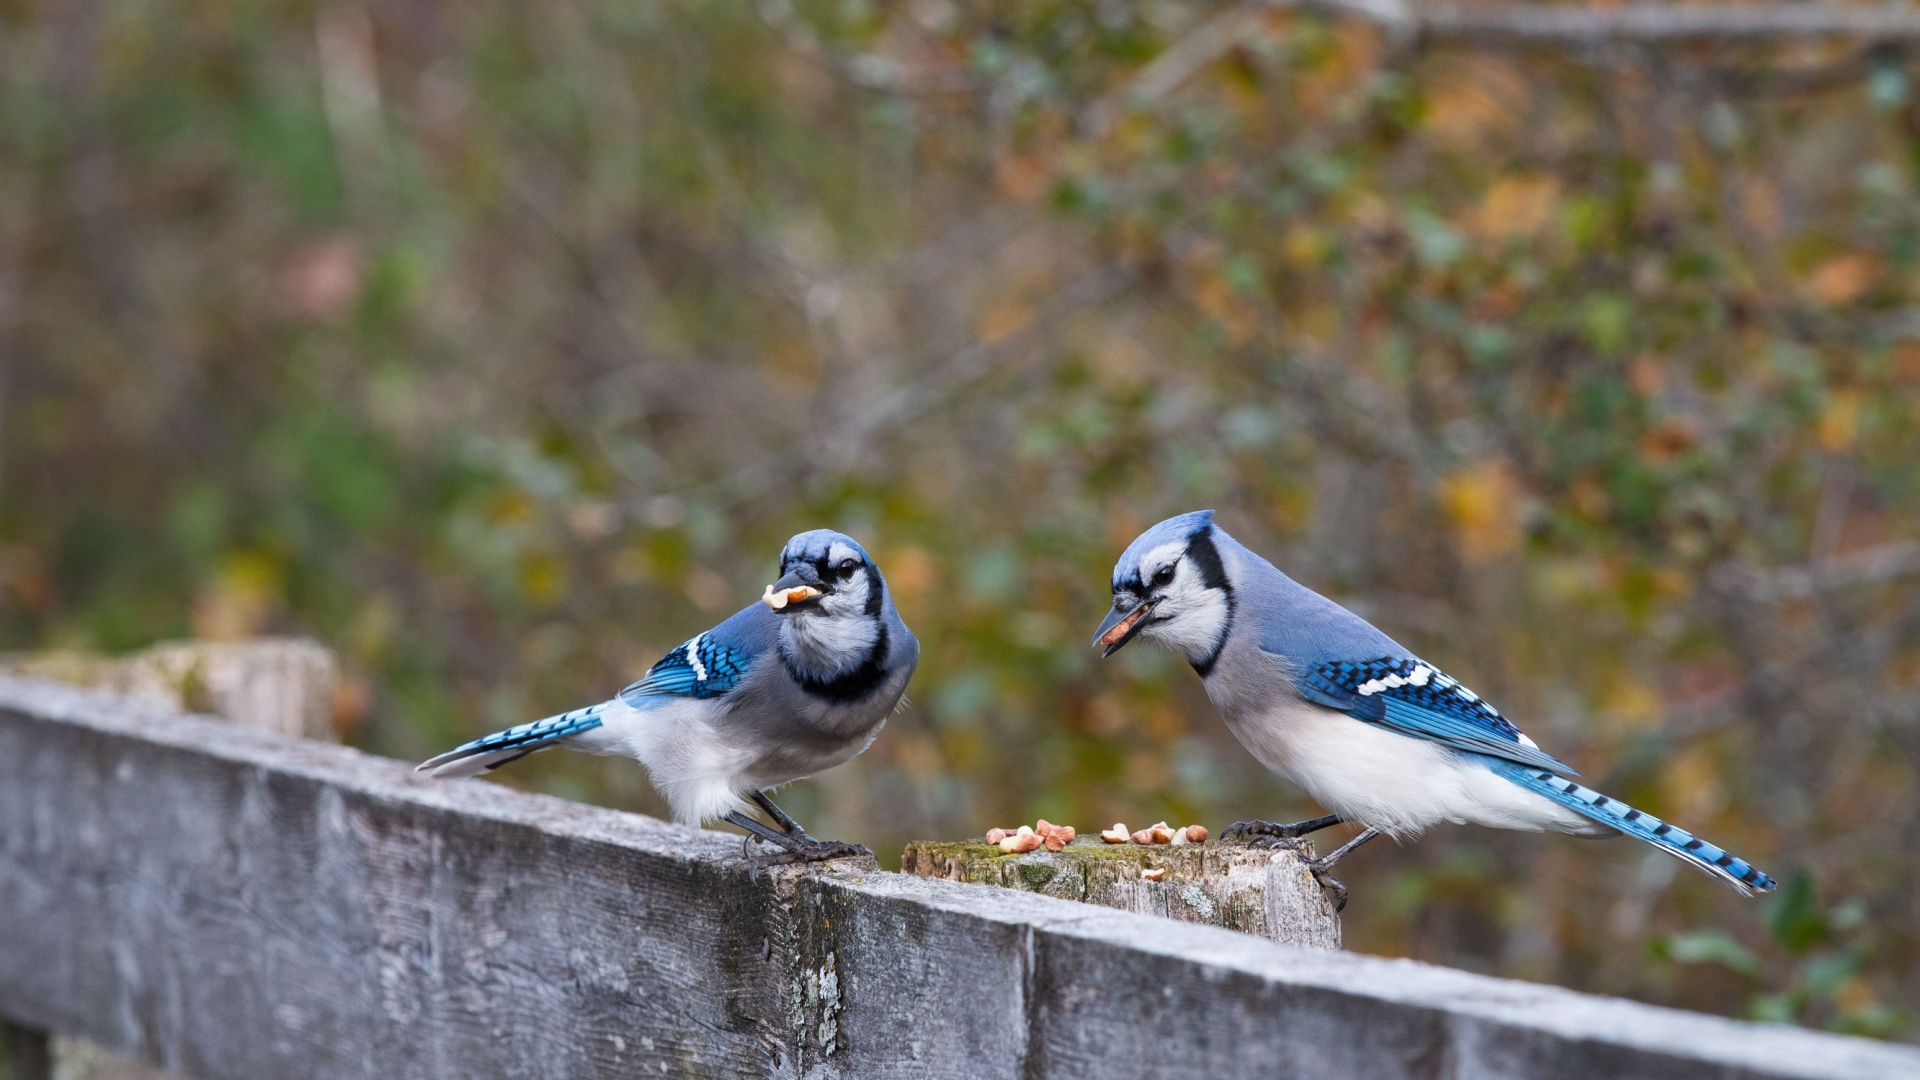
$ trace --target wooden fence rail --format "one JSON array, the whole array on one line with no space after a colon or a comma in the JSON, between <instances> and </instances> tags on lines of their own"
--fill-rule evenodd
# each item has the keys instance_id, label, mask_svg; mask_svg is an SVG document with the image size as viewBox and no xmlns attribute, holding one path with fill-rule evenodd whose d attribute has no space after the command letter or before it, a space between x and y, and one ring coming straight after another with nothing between
<instances>
[{"instance_id":1,"label":"wooden fence rail","mask_svg":"<svg viewBox=\"0 0 1920 1080\"><path fill-rule=\"evenodd\" d=\"M1920 1050L1712 1018L1411 963L1281 946L1249 936L1006 890L850 868L747 874L737 839L479 783L430 783L392 761L32 680L0 678L0 1018L27 1029L84 1037L201 1080L547 1077L988 1077L1599 1078L1920 1077Z\"/></svg>"}]
</instances>

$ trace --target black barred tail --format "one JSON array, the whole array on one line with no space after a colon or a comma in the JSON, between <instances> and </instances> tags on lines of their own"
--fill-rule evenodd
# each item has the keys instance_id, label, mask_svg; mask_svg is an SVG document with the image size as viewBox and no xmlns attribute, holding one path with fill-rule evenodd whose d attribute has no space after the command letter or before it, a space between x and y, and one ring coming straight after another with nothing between
<instances>
[{"instance_id":1,"label":"black barred tail","mask_svg":"<svg viewBox=\"0 0 1920 1080\"><path fill-rule=\"evenodd\" d=\"M601 726L601 715L608 703L603 703L510 728L484 737L437 756L417 766L417 771L425 771L438 778L464 778L490 771L527 755Z\"/></svg>"},{"instance_id":2,"label":"black barred tail","mask_svg":"<svg viewBox=\"0 0 1920 1080\"><path fill-rule=\"evenodd\" d=\"M1505 760L1489 758L1490 767L1507 779L1554 802L1653 845L1729 882L1744 894L1751 895L1752 890L1772 891L1777 885L1771 877L1745 861L1685 831L1584 786L1549 772Z\"/></svg>"}]
</instances>

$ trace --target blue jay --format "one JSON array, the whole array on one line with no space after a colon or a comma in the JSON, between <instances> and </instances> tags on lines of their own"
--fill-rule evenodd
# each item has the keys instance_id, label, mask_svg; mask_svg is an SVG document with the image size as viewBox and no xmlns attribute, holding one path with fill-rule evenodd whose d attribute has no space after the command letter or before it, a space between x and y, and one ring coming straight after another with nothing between
<instances>
[{"instance_id":1,"label":"blue jay","mask_svg":"<svg viewBox=\"0 0 1920 1080\"><path fill-rule=\"evenodd\" d=\"M471 777L551 746L634 757L644 765L678 821L689 825L718 818L784 851L770 861L811 861L872 852L862 846L812 838L768 797L768 790L846 762L868 747L898 704L918 661L918 642L899 616L878 567L856 540L835 531L819 530L794 535L781 554L778 577L760 600L675 649L611 700L498 732L430 759L417 768L438 777ZM750 799L778 825L772 828L742 812Z\"/></svg>"},{"instance_id":2,"label":"blue jay","mask_svg":"<svg viewBox=\"0 0 1920 1080\"><path fill-rule=\"evenodd\" d=\"M1307 865L1343 908L1347 890L1326 871L1376 835L1409 838L1442 821L1598 838L1629 834L1723 879L1744 894L1775 888L1774 879L1723 849L1569 779L1576 772L1549 755L1477 695L1351 612L1294 581L1212 523L1212 510L1171 517L1144 532L1123 552L1112 575L1112 609L1099 628L1093 643L1108 657L1138 636L1169 648L1188 659L1232 733L1265 767L1293 781L1334 813L1298 823L1236 822L1223 834L1296 847L1300 836L1346 821L1364 826L1350 841Z\"/></svg>"}]
</instances>

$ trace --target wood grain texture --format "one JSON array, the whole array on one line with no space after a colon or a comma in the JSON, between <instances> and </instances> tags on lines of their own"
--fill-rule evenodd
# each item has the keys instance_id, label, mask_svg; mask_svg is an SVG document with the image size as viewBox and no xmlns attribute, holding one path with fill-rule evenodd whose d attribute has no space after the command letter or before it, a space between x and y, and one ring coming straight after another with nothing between
<instances>
[{"instance_id":1,"label":"wood grain texture","mask_svg":"<svg viewBox=\"0 0 1920 1080\"><path fill-rule=\"evenodd\" d=\"M1544 1077L1920 1077L1920 1052L1853 1039L1727 1021L1414 964L1277 945L1244 934L1064 901L1038 894L887 873L850 864L748 876L737 839L473 782L438 783L358 752L160 712L51 684L0 679L0 985L0 1014L26 1026L86 1037L201 1080L696 1076L711 1077L1329 1078Z\"/></svg>"},{"instance_id":2,"label":"wood grain texture","mask_svg":"<svg viewBox=\"0 0 1920 1080\"><path fill-rule=\"evenodd\" d=\"M908 874L1004 887L1254 934L1283 944L1330 949L1341 947L1338 915L1293 850L1274 851L1215 840L1197 845L1113 845L1083 835L1057 854L1043 849L1014 856L980 840L961 843L915 842L903 850L902 871ZM1165 876L1153 882L1142 878L1143 869L1163 869Z\"/></svg>"},{"instance_id":3,"label":"wood grain texture","mask_svg":"<svg viewBox=\"0 0 1920 1080\"><path fill-rule=\"evenodd\" d=\"M336 742L330 718L339 664L330 649L306 639L254 639L241 641L191 641L166 643L116 658L69 650L8 657L0 666L11 673L35 675L104 690L125 698L174 711L205 711L240 726ZM52 1042L48 1068L63 1080L180 1080L174 1074L121 1056L81 1038L57 1037Z\"/></svg>"},{"instance_id":4,"label":"wood grain texture","mask_svg":"<svg viewBox=\"0 0 1920 1080\"><path fill-rule=\"evenodd\" d=\"M726 886L741 876L735 843L646 819L518 796L490 784L439 784L343 748L290 741L213 722L95 702L87 712L113 724L31 725L0 717L0 910L13 925L35 928L0 948L0 1012L40 1027L81 1036L202 1080L268 1077L591 1076L698 1067L729 1076L757 1072L766 1057L752 1008L769 891ZM70 706L83 695L45 686L37 698Z\"/></svg>"}]
</instances>

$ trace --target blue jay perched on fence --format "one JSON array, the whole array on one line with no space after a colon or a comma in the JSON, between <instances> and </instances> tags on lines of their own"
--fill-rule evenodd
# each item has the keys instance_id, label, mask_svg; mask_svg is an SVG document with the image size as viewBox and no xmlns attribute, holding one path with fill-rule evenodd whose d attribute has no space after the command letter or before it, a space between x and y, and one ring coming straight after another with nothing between
<instances>
[{"instance_id":1,"label":"blue jay perched on fence","mask_svg":"<svg viewBox=\"0 0 1920 1080\"><path fill-rule=\"evenodd\" d=\"M681 823L722 819L785 851L771 861L812 860L871 853L863 846L814 839L772 801L766 791L846 762L868 747L900 700L918 661L918 642L899 616L876 564L855 540L838 532L819 530L794 535L780 557L780 575L759 601L673 650L612 700L497 732L435 757L417 767L438 777L471 777L551 746L639 759ZM775 829L745 814L744 800L752 800L778 824Z\"/></svg>"},{"instance_id":2,"label":"blue jay perched on fence","mask_svg":"<svg viewBox=\"0 0 1920 1080\"><path fill-rule=\"evenodd\" d=\"M1566 778L1575 772L1545 752L1478 696L1353 613L1294 581L1212 523L1212 511L1199 511L1164 520L1138 537L1119 558L1112 580L1112 608L1093 640L1109 656L1139 635L1184 655L1202 678L1207 694L1235 736L1264 766L1296 783L1334 813L1298 823L1237 822L1225 833L1286 845L1313 831L1347 821L1364 826L1349 842L1307 865L1343 908L1347 890L1326 871L1361 845L1382 833L1405 839L1441 821L1590 837L1635 836L1726 881L1744 894L1776 887L1770 876L1712 844Z\"/></svg>"}]
</instances>

